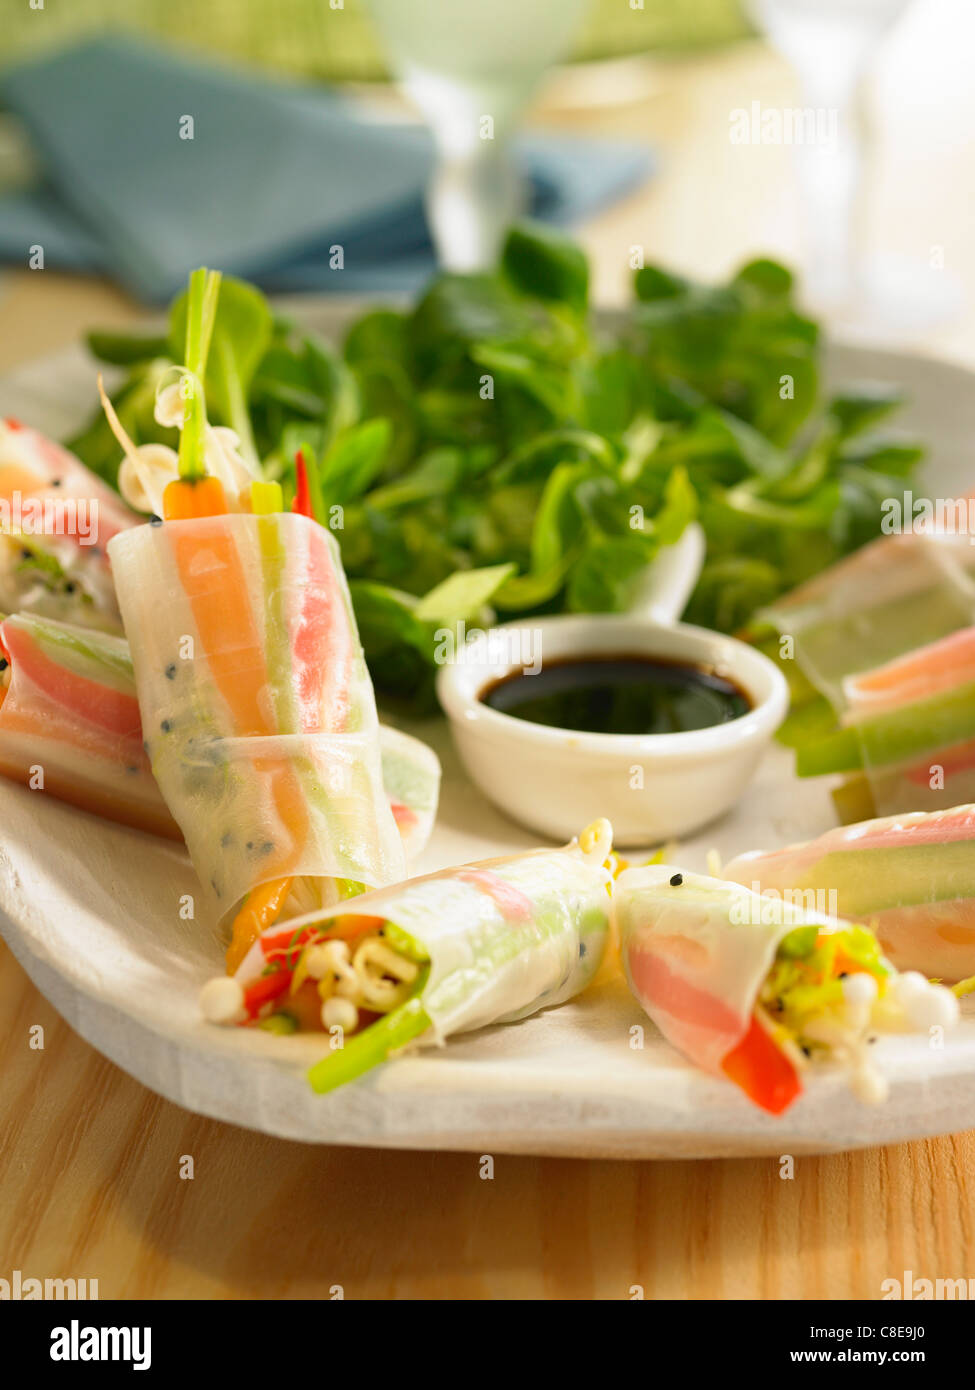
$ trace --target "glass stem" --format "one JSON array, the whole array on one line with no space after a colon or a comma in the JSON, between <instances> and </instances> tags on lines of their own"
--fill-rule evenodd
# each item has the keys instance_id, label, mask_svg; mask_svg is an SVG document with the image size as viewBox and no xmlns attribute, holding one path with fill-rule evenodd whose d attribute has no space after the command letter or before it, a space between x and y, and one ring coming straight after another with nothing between
<instances>
[{"instance_id":1,"label":"glass stem","mask_svg":"<svg viewBox=\"0 0 975 1390\"><path fill-rule=\"evenodd\" d=\"M852 73L850 83L842 85L805 81L802 93L803 109L815 113L816 138L796 146L803 236L806 247L805 293L810 303L820 309L844 306L852 300L861 282L865 200L865 171L869 163L870 130L865 108L864 84Z\"/></svg>"},{"instance_id":2,"label":"glass stem","mask_svg":"<svg viewBox=\"0 0 975 1390\"><path fill-rule=\"evenodd\" d=\"M479 142L461 151L438 142L438 162L427 190L427 212L439 264L449 271L467 272L488 269L496 264L506 229L522 212L524 200L522 182L510 158L507 141L498 138Z\"/></svg>"}]
</instances>

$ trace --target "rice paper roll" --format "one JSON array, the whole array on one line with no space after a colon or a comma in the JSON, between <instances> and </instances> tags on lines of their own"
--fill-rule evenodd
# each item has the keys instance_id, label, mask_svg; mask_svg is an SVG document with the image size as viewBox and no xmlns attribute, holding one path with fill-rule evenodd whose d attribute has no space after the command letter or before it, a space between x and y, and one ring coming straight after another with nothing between
<instances>
[{"instance_id":1,"label":"rice paper roll","mask_svg":"<svg viewBox=\"0 0 975 1390\"><path fill-rule=\"evenodd\" d=\"M741 854L724 868L725 877L761 893L775 893L800 903L821 902L843 917L866 923L875 933L886 956L898 969L919 971L938 980L956 981L975 976L975 806L965 805L944 811L896 816L833 829L814 840L770 851Z\"/></svg>"},{"instance_id":2,"label":"rice paper roll","mask_svg":"<svg viewBox=\"0 0 975 1390\"><path fill-rule=\"evenodd\" d=\"M295 1025L353 1034L310 1072L315 1090L326 1091L362 1073L408 1042L440 1044L450 1035L497 1023L514 1022L573 998L591 981L603 960L609 927L611 874L607 862L612 840L608 824L603 821L565 848L542 850L455 867L361 896L350 903L267 930L253 945L232 979L218 979L206 987L202 1001L205 1015L215 1022L271 1024L288 1017Z\"/></svg>"},{"instance_id":3,"label":"rice paper roll","mask_svg":"<svg viewBox=\"0 0 975 1390\"><path fill-rule=\"evenodd\" d=\"M222 921L229 918L252 889L291 878L293 907L318 908L356 891L399 880L406 872L403 846L382 783L378 717L336 543L318 523L301 515L277 512L264 515L224 514L140 527L115 537L110 554L135 673L145 744L156 781L183 835L206 895Z\"/></svg>"},{"instance_id":4,"label":"rice paper roll","mask_svg":"<svg viewBox=\"0 0 975 1390\"><path fill-rule=\"evenodd\" d=\"M968 535L929 529L881 538L777 603L764 615L794 646L795 662L833 710L832 720L806 707L788 721L785 738L797 748L797 771L802 777L842 772L847 779L835 798L843 818L945 808L975 798L975 564Z\"/></svg>"},{"instance_id":5,"label":"rice paper roll","mask_svg":"<svg viewBox=\"0 0 975 1390\"><path fill-rule=\"evenodd\" d=\"M614 906L625 973L633 995L664 1036L692 1062L707 1072L733 1080L755 1104L775 1115L784 1112L802 1093L804 1076L811 1062L841 1061L857 1094L866 1101L882 1101L887 1090L867 1047L867 1036L883 1031L925 1031L931 1026L951 1027L958 1019L957 1001L948 990L913 973L898 975L869 930L775 897L758 895L739 884L675 870L666 865L624 871L616 883Z\"/></svg>"},{"instance_id":6,"label":"rice paper roll","mask_svg":"<svg viewBox=\"0 0 975 1390\"><path fill-rule=\"evenodd\" d=\"M975 576L975 560L967 536L924 530L880 537L775 602L760 615L784 635L795 638L795 659L811 681L834 705L844 707L843 684L852 675L874 668L975 623L975 599L971 581Z\"/></svg>"},{"instance_id":7,"label":"rice paper roll","mask_svg":"<svg viewBox=\"0 0 975 1390\"><path fill-rule=\"evenodd\" d=\"M37 774L40 768L43 791L93 814L174 840L183 838L154 779L144 749L135 683L127 641L111 634L27 615L18 615L0 622L0 693L0 775L42 789ZM438 800L441 765L431 748L413 736L381 724L379 738L384 789L409 861L421 855L432 831Z\"/></svg>"},{"instance_id":8,"label":"rice paper roll","mask_svg":"<svg viewBox=\"0 0 975 1390\"><path fill-rule=\"evenodd\" d=\"M0 612L33 612L73 624L121 632L121 622L107 555L107 545L118 532L137 525L141 519L104 483L67 450L38 431L10 419L0 420L0 567Z\"/></svg>"},{"instance_id":9,"label":"rice paper roll","mask_svg":"<svg viewBox=\"0 0 975 1390\"><path fill-rule=\"evenodd\" d=\"M106 818L171 838L180 836L156 784L143 745L141 720L127 644L121 637L20 614L0 623L0 645L5 666L0 679L0 774Z\"/></svg>"}]
</instances>

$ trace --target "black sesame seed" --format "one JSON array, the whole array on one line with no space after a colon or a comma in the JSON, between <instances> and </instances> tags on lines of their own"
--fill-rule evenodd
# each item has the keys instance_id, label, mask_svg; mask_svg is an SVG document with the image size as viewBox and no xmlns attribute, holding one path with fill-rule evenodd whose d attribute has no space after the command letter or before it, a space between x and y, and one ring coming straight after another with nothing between
<instances>
[{"instance_id":1,"label":"black sesame seed","mask_svg":"<svg viewBox=\"0 0 975 1390\"><path fill-rule=\"evenodd\" d=\"M848 977L849 972L843 971L839 973L838 978L842 980Z\"/></svg>"},{"instance_id":2,"label":"black sesame seed","mask_svg":"<svg viewBox=\"0 0 975 1390\"><path fill-rule=\"evenodd\" d=\"M9 663L6 659L0 658L0 671L5 671L8 667Z\"/></svg>"},{"instance_id":3,"label":"black sesame seed","mask_svg":"<svg viewBox=\"0 0 975 1390\"><path fill-rule=\"evenodd\" d=\"M166 719L161 722L160 727L163 732L167 732L171 731L172 725L171 720Z\"/></svg>"},{"instance_id":4,"label":"black sesame seed","mask_svg":"<svg viewBox=\"0 0 975 1390\"><path fill-rule=\"evenodd\" d=\"M246 844L246 849L248 850L252 850L253 848L253 841L248 841Z\"/></svg>"},{"instance_id":5,"label":"black sesame seed","mask_svg":"<svg viewBox=\"0 0 975 1390\"><path fill-rule=\"evenodd\" d=\"M272 852L275 847L273 842L265 842L260 849L263 854L268 854Z\"/></svg>"},{"instance_id":6,"label":"black sesame seed","mask_svg":"<svg viewBox=\"0 0 975 1390\"><path fill-rule=\"evenodd\" d=\"M669 881L671 886L680 886L683 882L683 878L682 874L678 872L671 877Z\"/></svg>"},{"instance_id":7,"label":"black sesame seed","mask_svg":"<svg viewBox=\"0 0 975 1390\"><path fill-rule=\"evenodd\" d=\"M149 519L149 524L154 527L163 525L163 519L156 514L152 514Z\"/></svg>"},{"instance_id":8,"label":"black sesame seed","mask_svg":"<svg viewBox=\"0 0 975 1390\"><path fill-rule=\"evenodd\" d=\"M51 486L57 488L62 486L62 479L53 479L51 482Z\"/></svg>"},{"instance_id":9,"label":"black sesame seed","mask_svg":"<svg viewBox=\"0 0 975 1390\"><path fill-rule=\"evenodd\" d=\"M170 663L165 669L165 674L166 678L171 680L175 679L177 668L175 663Z\"/></svg>"},{"instance_id":10,"label":"black sesame seed","mask_svg":"<svg viewBox=\"0 0 975 1390\"><path fill-rule=\"evenodd\" d=\"M807 1045L802 1045L801 1050L804 1056L809 1057L811 1056L811 1050Z\"/></svg>"},{"instance_id":11,"label":"black sesame seed","mask_svg":"<svg viewBox=\"0 0 975 1390\"><path fill-rule=\"evenodd\" d=\"M64 589L67 594L73 594L76 590L77 586L75 582L69 581L65 584Z\"/></svg>"}]
</instances>

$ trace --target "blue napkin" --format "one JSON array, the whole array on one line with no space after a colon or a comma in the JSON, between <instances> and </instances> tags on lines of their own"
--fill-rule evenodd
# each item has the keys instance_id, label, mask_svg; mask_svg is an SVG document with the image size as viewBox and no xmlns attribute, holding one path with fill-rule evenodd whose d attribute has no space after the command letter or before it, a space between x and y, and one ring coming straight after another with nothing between
<instances>
[{"instance_id":1,"label":"blue napkin","mask_svg":"<svg viewBox=\"0 0 975 1390\"><path fill-rule=\"evenodd\" d=\"M363 121L345 100L320 87L279 82L226 67L205 66L168 50L114 37L100 38L0 74L0 102L23 122L43 172L40 186L0 197L0 259L26 265L29 246L43 245L47 268L107 273L148 302L165 301L181 287L190 268L202 262L253 280L272 291L410 291L427 279L435 264L422 204L434 154L425 129ZM571 224L645 180L653 163L645 146L549 136L523 139L516 151L530 179L533 216ZM329 246L343 246L344 269L329 269ZM193 118L193 139L180 139L181 121Z\"/></svg>"}]
</instances>

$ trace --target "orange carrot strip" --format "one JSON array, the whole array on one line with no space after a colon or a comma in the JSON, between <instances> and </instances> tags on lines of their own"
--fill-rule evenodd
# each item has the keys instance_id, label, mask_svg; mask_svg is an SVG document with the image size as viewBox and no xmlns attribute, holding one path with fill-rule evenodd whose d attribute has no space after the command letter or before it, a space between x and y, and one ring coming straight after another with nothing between
<instances>
[{"instance_id":1,"label":"orange carrot strip","mask_svg":"<svg viewBox=\"0 0 975 1390\"><path fill-rule=\"evenodd\" d=\"M233 974L239 966L253 943L279 916L292 885L292 878L283 878L259 886L248 894L232 925L232 938L226 954L227 974Z\"/></svg>"},{"instance_id":2,"label":"orange carrot strip","mask_svg":"<svg viewBox=\"0 0 975 1390\"><path fill-rule=\"evenodd\" d=\"M164 515L166 520L185 520L226 514L229 510L222 483L217 477L206 476L197 480L173 479L166 487L164 493Z\"/></svg>"}]
</instances>

